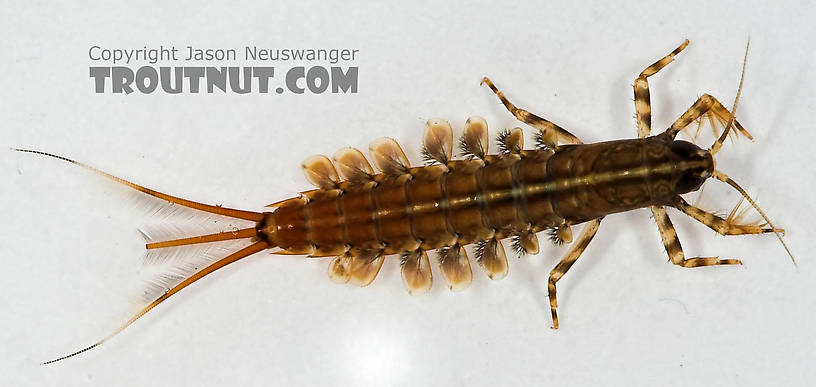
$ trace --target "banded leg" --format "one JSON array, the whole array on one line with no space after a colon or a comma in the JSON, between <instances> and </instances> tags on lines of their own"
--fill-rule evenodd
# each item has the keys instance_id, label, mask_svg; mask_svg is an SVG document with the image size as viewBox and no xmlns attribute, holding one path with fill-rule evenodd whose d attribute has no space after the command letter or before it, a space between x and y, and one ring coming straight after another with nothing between
<instances>
[{"instance_id":1,"label":"banded leg","mask_svg":"<svg viewBox=\"0 0 816 387\"><path fill-rule=\"evenodd\" d=\"M577 260L586 248L596 233L603 217L591 221L586 225L578 238L564 257L550 273L548 283L548 293L550 305L553 324L552 329L558 329L559 326L557 314L556 282L560 280Z\"/></svg>"},{"instance_id":2,"label":"banded leg","mask_svg":"<svg viewBox=\"0 0 816 387\"><path fill-rule=\"evenodd\" d=\"M642 71L634 83L634 96L639 138L645 138L651 133L651 112L649 86L646 78L657 73L664 67L673 61L675 56L681 52L690 43L687 39L683 43L670 53Z\"/></svg>"},{"instance_id":3,"label":"banded leg","mask_svg":"<svg viewBox=\"0 0 816 387\"><path fill-rule=\"evenodd\" d=\"M665 134L673 138L682 130L700 117L710 113L714 115L721 123L725 125L731 117L731 113L714 97L708 94L704 94L666 130ZM749 139L753 139L750 133L736 120L734 120L734 126L738 131Z\"/></svg>"},{"instance_id":4,"label":"banded leg","mask_svg":"<svg viewBox=\"0 0 816 387\"><path fill-rule=\"evenodd\" d=\"M682 248L673 225L664 208L659 206L651 206L650 208L659 229L664 246L672 263L679 266L687 268L718 265L742 264L740 260L736 259L727 259L721 260L716 257L697 257L686 259L683 252Z\"/></svg>"},{"instance_id":5,"label":"banded leg","mask_svg":"<svg viewBox=\"0 0 816 387\"><path fill-rule=\"evenodd\" d=\"M557 149L557 143L560 141L565 143L578 144L582 143L577 137L559 126L524 109L518 108L506 98L502 92L497 88L489 78L484 77L481 83L487 85L496 95L508 110L519 120L541 131L543 135L541 137L547 147L553 149Z\"/></svg>"},{"instance_id":6,"label":"banded leg","mask_svg":"<svg viewBox=\"0 0 816 387\"><path fill-rule=\"evenodd\" d=\"M725 219L689 204L680 197L677 198L672 206L685 213L689 216L720 234L725 236L732 235L758 234L765 233L778 232L784 234L784 229L777 229L748 224L738 224L734 223L729 219Z\"/></svg>"}]
</instances>

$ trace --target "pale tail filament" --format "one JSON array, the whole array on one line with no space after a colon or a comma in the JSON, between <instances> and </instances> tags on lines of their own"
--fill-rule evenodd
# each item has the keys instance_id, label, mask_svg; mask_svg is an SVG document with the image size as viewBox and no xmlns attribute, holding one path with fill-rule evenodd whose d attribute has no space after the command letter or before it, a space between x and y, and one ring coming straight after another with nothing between
<instances>
[{"instance_id":1,"label":"pale tail filament","mask_svg":"<svg viewBox=\"0 0 816 387\"><path fill-rule=\"evenodd\" d=\"M125 329L152 309L170 297L186 287L207 275L221 268L246 257L261 251L269 247L268 243L264 241L258 241L246 247L215 262L190 276L180 283L172 288L167 290L164 294L152 302L132 317L125 323L107 336L93 344L87 347L67 355L41 363L43 365L54 363L80 354L101 345Z\"/></svg>"},{"instance_id":2,"label":"pale tail filament","mask_svg":"<svg viewBox=\"0 0 816 387\"><path fill-rule=\"evenodd\" d=\"M211 234L158 242L152 242L145 245L146 249L153 249L177 246L212 242L229 240L254 237L258 234L256 228L246 228L234 231L228 231Z\"/></svg>"},{"instance_id":3,"label":"pale tail filament","mask_svg":"<svg viewBox=\"0 0 816 387\"><path fill-rule=\"evenodd\" d=\"M218 206L209 205L165 194L136 184L93 167L71 159L50 153L34 150L27 149L11 148L15 151L42 155L68 162L100 175L148 195L190 208L210 213L251 221L257 222L263 219L264 215L261 213L234 209Z\"/></svg>"},{"instance_id":4,"label":"pale tail filament","mask_svg":"<svg viewBox=\"0 0 816 387\"><path fill-rule=\"evenodd\" d=\"M229 264L256 253L270 247L266 241L260 240L210 264L202 269L192 274L171 288L166 289L164 293L138 312L125 323L107 336L93 344L80 350L58 358L41 363L43 365L57 362L77 355L99 346L122 331L159 304L186 287L209 274ZM210 213L257 222L263 219L264 214L256 212L240 210L204 204L180 198L153 190L139 185L74 160L54 154L33 150L12 148L16 151L37 154L61 160L76 165L143 193L173 203L186 207ZM201 243L251 238L257 237L257 230L253 228L244 229L160 242L151 242L146 245L147 249L152 249Z\"/></svg>"}]
</instances>

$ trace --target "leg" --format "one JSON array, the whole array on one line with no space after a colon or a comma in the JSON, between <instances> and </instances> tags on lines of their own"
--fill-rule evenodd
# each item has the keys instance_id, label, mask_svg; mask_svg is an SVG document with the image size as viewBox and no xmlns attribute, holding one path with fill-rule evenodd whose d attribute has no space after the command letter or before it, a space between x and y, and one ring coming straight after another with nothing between
<instances>
[{"instance_id":1,"label":"leg","mask_svg":"<svg viewBox=\"0 0 816 387\"><path fill-rule=\"evenodd\" d=\"M724 125L731 117L731 113L715 98L707 94L703 94L693 105L674 122L670 128L666 130L665 134L673 138L677 135L677 133L699 118L707 114L711 114ZM753 139L751 135L738 121L734 120L734 126L737 130L748 138Z\"/></svg>"},{"instance_id":2,"label":"leg","mask_svg":"<svg viewBox=\"0 0 816 387\"><path fill-rule=\"evenodd\" d=\"M650 133L651 129L651 113L649 87L647 79L650 76L655 74L667 65L673 61L675 56L681 52L690 43L686 39L682 44L669 54L642 71L634 83L634 94L639 138L647 137Z\"/></svg>"},{"instance_id":3,"label":"leg","mask_svg":"<svg viewBox=\"0 0 816 387\"><path fill-rule=\"evenodd\" d=\"M692 138L692 142L696 144L697 141L701 132L704 119L708 119L711 128L714 133L715 137L719 138L720 134L717 129L717 125L715 121L714 113L704 113L701 117L697 119L698 124L694 135Z\"/></svg>"},{"instance_id":4,"label":"leg","mask_svg":"<svg viewBox=\"0 0 816 387\"><path fill-rule=\"evenodd\" d=\"M578 144L582 143L578 138L566 130L551 122L527 111L523 109L518 108L507 99L501 91L499 91L489 78L484 77L481 84L487 84L505 106L517 119L530 125L542 132L546 146L552 149L557 149L557 142L560 141L566 143Z\"/></svg>"},{"instance_id":5,"label":"leg","mask_svg":"<svg viewBox=\"0 0 816 387\"><path fill-rule=\"evenodd\" d=\"M765 227L760 225L742 224L735 224L730 215L728 219L724 219L687 203L685 200L678 196L675 203L671 205L691 217L722 235L736 235L755 234L777 232L784 234L784 230Z\"/></svg>"},{"instance_id":6,"label":"leg","mask_svg":"<svg viewBox=\"0 0 816 387\"><path fill-rule=\"evenodd\" d=\"M659 206L651 206L650 208L659 229L663 243L672 263L679 266L688 268L715 265L742 264L740 260L736 259L729 259L721 260L716 257L697 257L686 259L674 228L664 208Z\"/></svg>"},{"instance_id":7,"label":"leg","mask_svg":"<svg viewBox=\"0 0 816 387\"><path fill-rule=\"evenodd\" d=\"M603 218L598 218L586 224L581 234L565 256L551 272L548 281L548 293L550 304L553 324L552 329L558 329L559 325L557 315L556 282L561 279L564 275L581 255L596 233Z\"/></svg>"}]
</instances>

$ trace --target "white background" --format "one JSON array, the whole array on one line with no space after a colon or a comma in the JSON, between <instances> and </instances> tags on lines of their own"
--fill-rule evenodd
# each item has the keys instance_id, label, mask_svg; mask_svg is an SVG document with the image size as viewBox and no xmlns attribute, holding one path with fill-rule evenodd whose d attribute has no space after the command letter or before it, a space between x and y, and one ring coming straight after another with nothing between
<instances>
[{"instance_id":1,"label":"white background","mask_svg":"<svg viewBox=\"0 0 816 387\"><path fill-rule=\"evenodd\" d=\"M813 327L816 304L813 228L814 51L813 2L687 2L674 6L642 1L621 5L516 2L503 4L440 4L419 2L399 6L351 2L330 6L316 0L282 4L179 2L171 7L130 2L111 7L107 1L86 8L19 1L2 5L0 145L46 150L68 156L161 191L200 201L254 210L308 188L299 171L300 160L314 153L330 154L344 145L365 149L369 141L385 135L397 139L416 162L423 124L430 117L448 118L458 130L469 115L483 115L494 130L518 125L479 80L487 74L518 104L555 121L588 142L636 137L631 85L638 72L688 38L692 42L679 59L650 80L655 130L664 129L705 91L732 105L747 37L752 37L748 66L738 117L757 139L728 142L718 157L718 167L746 187L781 228L800 265L796 270L772 235L723 238L674 210L669 210L688 256L711 255L742 258L745 266L684 269L668 264L657 230L646 209L608 217L582 258L559 284L561 329L553 332L546 299L546 275L566 250L543 243L541 255L512 260L509 277L493 283L474 265L474 283L468 290L452 295L435 271L436 283L429 295L412 297L403 290L396 260L388 260L374 283L365 289L333 284L325 277L328 261L256 254L189 287L103 346L58 364L41 367L38 363L90 344L127 316L116 313L138 268L143 246L121 191L64 162L0 150L2 292L0 298L0 385L507 385L511 384L742 385L803 385L816 380ZM164 45L222 47L344 47L360 49L358 95L94 94L86 51L94 44L117 49ZM728 211L738 198L733 192L710 182L704 196L709 208Z\"/></svg>"}]
</instances>

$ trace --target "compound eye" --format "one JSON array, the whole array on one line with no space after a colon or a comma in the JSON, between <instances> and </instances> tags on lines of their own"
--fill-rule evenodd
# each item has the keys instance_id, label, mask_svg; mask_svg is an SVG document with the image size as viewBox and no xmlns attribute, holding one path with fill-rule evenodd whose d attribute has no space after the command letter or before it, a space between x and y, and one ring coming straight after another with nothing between
<instances>
[{"instance_id":1,"label":"compound eye","mask_svg":"<svg viewBox=\"0 0 816 387\"><path fill-rule=\"evenodd\" d=\"M692 158L692 156L697 155L700 150L700 148L693 144L689 142L680 140L677 140L672 142L670 146L674 153L678 155L682 159L687 160Z\"/></svg>"},{"instance_id":2,"label":"compound eye","mask_svg":"<svg viewBox=\"0 0 816 387\"><path fill-rule=\"evenodd\" d=\"M693 191L699 188L705 180L698 171L686 171L678 180L676 184L675 188L678 193L685 193Z\"/></svg>"}]
</instances>

